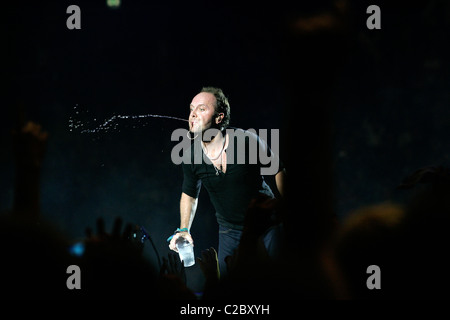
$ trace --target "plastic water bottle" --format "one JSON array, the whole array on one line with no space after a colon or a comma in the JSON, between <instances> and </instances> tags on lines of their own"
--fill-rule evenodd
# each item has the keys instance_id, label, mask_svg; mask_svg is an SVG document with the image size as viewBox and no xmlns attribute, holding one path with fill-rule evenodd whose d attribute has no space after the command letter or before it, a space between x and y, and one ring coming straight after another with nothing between
<instances>
[{"instance_id":1,"label":"plastic water bottle","mask_svg":"<svg viewBox=\"0 0 450 320\"><path fill-rule=\"evenodd\" d=\"M179 237L176 241L176 246L178 250L179 256L181 261L184 261L184 267L189 267L195 264L195 260L193 247L191 243L186 239L182 237Z\"/></svg>"}]
</instances>

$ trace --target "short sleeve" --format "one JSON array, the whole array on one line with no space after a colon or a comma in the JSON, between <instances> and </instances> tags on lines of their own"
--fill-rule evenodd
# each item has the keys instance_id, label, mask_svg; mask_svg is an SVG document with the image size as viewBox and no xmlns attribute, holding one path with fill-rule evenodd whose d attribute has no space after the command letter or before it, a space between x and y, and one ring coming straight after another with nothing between
<instances>
[{"instance_id":1,"label":"short sleeve","mask_svg":"<svg viewBox=\"0 0 450 320\"><path fill-rule=\"evenodd\" d=\"M201 180L197 178L193 171L192 165L190 164L182 164L183 172L183 177L182 192L193 198L198 198L200 192L201 186Z\"/></svg>"},{"instance_id":2,"label":"short sleeve","mask_svg":"<svg viewBox=\"0 0 450 320\"><path fill-rule=\"evenodd\" d=\"M262 175L275 175L279 172L285 169L284 163L281 160L278 155L279 143L278 139L277 139L271 143L277 143L276 148L277 152L273 152L269 145L268 146L267 141L259 136L257 136L258 145L259 151L258 156L260 165L262 169Z\"/></svg>"}]
</instances>

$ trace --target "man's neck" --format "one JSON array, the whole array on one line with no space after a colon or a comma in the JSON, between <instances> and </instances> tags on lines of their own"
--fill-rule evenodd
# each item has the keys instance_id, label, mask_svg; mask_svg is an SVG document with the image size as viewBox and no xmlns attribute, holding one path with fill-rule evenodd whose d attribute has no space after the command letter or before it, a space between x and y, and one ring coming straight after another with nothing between
<instances>
[{"instance_id":1,"label":"man's neck","mask_svg":"<svg viewBox=\"0 0 450 320\"><path fill-rule=\"evenodd\" d=\"M224 141L225 137L223 136L221 132L220 131L217 135L213 136L211 140L209 141L204 141L203 139L203 144L209 148L222 148L223 146Z\"/></svg>"}]
</instances>

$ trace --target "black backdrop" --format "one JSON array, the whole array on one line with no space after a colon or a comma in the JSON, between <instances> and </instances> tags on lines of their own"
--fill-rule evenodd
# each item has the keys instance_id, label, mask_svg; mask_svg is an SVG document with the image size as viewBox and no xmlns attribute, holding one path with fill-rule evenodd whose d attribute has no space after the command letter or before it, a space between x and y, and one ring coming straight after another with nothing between
<instances>
[{"instance_id":1,"label":"black backdrop","mask_svg":"<svg viewBox=\"0 0 450 320\"><path fill-rule=\"evenodd\" d=\"M203 85L221 86L229 97L232 109L231 126L258 129L281 128L281 155L291 174L290 192L295 195L295 225L310 225L311 207L318 204L305 195L312 192L324 205L323 209L334 213L342 220L350 210L363 205L389 200L402 201L405 195L394 189L405 175L419 167L431 164L445 164L448 160L450 84L448 57L450 8L447 2L436 0L421 4L376 2L381 8L382 30L367 30L367 1L350 1L351 9L340 17L329 1L296 4L214 5L208 2L192 4L124 0L118 9L109 9L105 1L89 1L6 5L2 13L2 55L3 97L1 123L0 208L4 213L12 207L14 179L10 132L15 126L18 105L24 106L26 118L41 124L50 135L41 178L41 197L42 215L75 239L83 237L85 227L94 225L97 217L104 217L109 228L117 215L127 222L142 224L151 234L161 254L167 254L166 239L178 225L178 206L181 184L181 168L171 162L170 153L174 143L169 139L173 129L186 126L183 122L166 119L147 119L143 122L121 120L118 130L90 134L69 130L69 118L75 117L90 126L116 115L154 114L187 117L189 102ZM199 209L192 231L196 240L196 250L217 245L217 226L207 195L202 190ZM329 11L346 27L312 37L306 36L296 29L295 22L303 17ZM66 9L69 4L77 4L81 9L81 30L68 30ZM198 267L190 270L191 286L196 289L202 287ZM149 245L145 254L155 259Z\"/></svg>"}]
</instances>

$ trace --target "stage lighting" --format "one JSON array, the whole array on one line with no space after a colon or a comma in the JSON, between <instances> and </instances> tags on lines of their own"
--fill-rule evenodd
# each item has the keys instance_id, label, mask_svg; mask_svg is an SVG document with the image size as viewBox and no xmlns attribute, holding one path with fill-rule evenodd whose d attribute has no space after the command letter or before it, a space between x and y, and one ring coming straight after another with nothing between
<instances>
[{"instance_id":1,"label":"stage lighting","mask_svg":"<svg viewBox=\"0 0 450 320\"><path fill-rule=\"evenodd\" d=\"M106 3L107 1L107 6L110 8L115 9L120 7L121 1L122 0L107 0Z\"/></svg>"}]
</instances>

